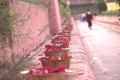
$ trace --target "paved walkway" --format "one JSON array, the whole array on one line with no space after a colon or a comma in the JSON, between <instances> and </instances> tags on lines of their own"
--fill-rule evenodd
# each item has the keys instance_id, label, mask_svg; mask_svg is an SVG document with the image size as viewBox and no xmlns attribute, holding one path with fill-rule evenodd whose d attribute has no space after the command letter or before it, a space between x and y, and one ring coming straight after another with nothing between
<instances>
[{"instance_id":1,"label":"paved walkway","mask_svg":"<svg viewBox=\"0 0 120 80\"><path fill-rule=\"evenodd\" d=\"M84 38L80 30L80 25L81 27L80 22L78 22L79 24L76 25L76 23L73 19L72 21L73 25L74 25L73 30L71 35L71 39L69 49L70 47L69 55L73 56L72 57L70 65L70 69L74 72L69 73L67 77L66 76L66 80L96 80L96 77L94 73L90 63L90 58L89 60L88 55L85 45L83 43L83 38ZM44 53L40 52L42 53L40 53L33 58L32 62L34 66L35 64L35 66L39 63L41 62L37 60L38 58L36 57L44 56ZM41 67L41 65L40 65L36 67ZM84 24L83 26L85 26ZM44 48L43 49L44 51Z\"/></svg>"},{"instance_id":2,"label":"paved walkway","mask_svg":"<svg viewBox=\"0 0 120 80\"><path fill-rule=\"evenodd\" d=\"M117 43L118 40L120 40L120 37L114 34L109 31L109 29L104 28L104 29L100 26L95 27L93 30L90 30L86 27L84 26L88 26L84 23L79 22L81 21L73 21L73 26L74 24L73 30L71 35L71 39L69 49L70 47L69 55L73 56L72 57L70 65L70 69L74 72L69 73L67 77L66 76L66 80L96 80L96 78L97 76L97 80L119 80L120 78L118 78L119 76L119 74L113 74L117 71L119 72L120 70L118 70L119 68L118 61L119 63L119 52L120 48L114 46L117 44L119 45L120 43ZM85 44L84 40L89 40L86 42L90 41L92 43L88 43L93 45L95 46L93 46ZM38 59L36 58L37 56L39 57L44 55L45 54L41 53L34 58ZM112 47L112 43L110 39L112 39L113 40L115 45L113 46ZM33 63L39 63L39 61L37 60L33 60ZM102 45L97 48L95 48L99 45L96 45L96 43L100 45ZM102 61L97 59L99 58L102 59L103 62L100 62ZM117 78L112 78L107 76L112 76ZM114 50L112 51L109 49L114 48ZM103 44L100 44L104 42L107 45ZM91 58L92 60L92 68L91 65ZM113 36L117 36L116 38L113 38ZM109 41L110 46L107 44ZM114 53L117 49L118 52ZM93 69L95 71L95 75L93 71ZM103 35L106 34L107 32L107 35ZM103 65L104 63L105 65L105 66ZM107 52L106 50L107 47ZM93 50L95 51L90 51ZM111 69L114 68L113 70ZM39 65L38 67L40 67ZM100 48L101 47L103 48ZM114 63L116 64L113 64Z\"/></svg>"},{"instance_id":3,"label":"paved walkway","mask_svg":"<svg viewBox=\"0 0 120 80\"><path fill-rule=\"evenodd\" d=\"M71 65L70 64L70 69L73 70L73 75L71 75L65 80L96 80L96 78L93 71L89 60L87 55L86 50L83 43L82 44L81 38L82 38L79 31L78 30L78 29L74 22L73 23L74 27L71 35L70 50L69 54L72 56Z\"/></svg>"},{"instance_id":4,"label":"paved walkway","mask_svg":"<svg viewBox=\"0 0 120 80\"><path fill-rule=\"evenodd\" d=\"M96 80L96 77L95 76L89 60L87 55L86 50L84 46L84 45L81 40L82 38L79 31L78 32L78 28L76 26L74 21L73 20L72 18L72 22L74 26L72 31L70 44L69 46L70 50L69 51L69 55L73 56L72 57L70 65L70 70L73 72L68 73L66 79L64 80ZM42 52L40 53L34 57L30 64L34 67L34 66L37 67L41 67L40 62L38 59L40 57L44 56L44 53ZM44 51L44 48L43 49Z\"/></svg>"},{"instance_id":5,"label":"paved walkway","mask_svg":"<svg viewBox=\"0 0 120 80\"><path fill-rule=\"evenodd\" d=\"M111 24L106 25L109 26L109 27L106 28L103 23L103 25L93 24L93 29L91 30L89 30L88 26L87 28L87 23L85 22L80 22L79 20L75 22L77 26L79 31L80 31L83 38L81 39L84 41L85 47L88 49L86 49L90 58L89 60L91 61L94 71L96 75L97 80L120 80L120 68L119 70L120 62L120 38L119 34L114 31L112 31L110 27L111 25ZM119 29L120 31L120 28L118 28Z\"/></svg>"},{"instance_id":6,"label":"paved walkway","mask_svg":"<svg viewBox=\"0 0 120 80\"><path fill-rule=\"evenodd\" d=\"M120 17L114 16L109 17L105 16L96 16L94 19L94 23L99 24L102 26L103 26L112 30L116 32L119 32L120 34L120 20L117 19Z\"/></svg>"}]
</instances>

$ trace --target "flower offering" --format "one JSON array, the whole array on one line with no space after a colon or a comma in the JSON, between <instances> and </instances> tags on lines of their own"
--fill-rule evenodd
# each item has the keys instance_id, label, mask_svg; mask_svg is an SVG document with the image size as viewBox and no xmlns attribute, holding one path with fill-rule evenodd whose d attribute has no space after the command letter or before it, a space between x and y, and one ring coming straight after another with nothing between
<instances>
[{"instance_id":1,"label":"flower offering","mask_svg":"<svg viewBox=\"0 0 120 80\"><path fill-rule=\"evenodd\" d=\"M45 74L54 73L65 72L65 67L64 66L60 66L56 68L53 68L51 67L46 66L41 68L35 69L33 69L29 70L28 74L37 75L41 75Z\"/></svg>"},{"instance_id":2,"label":"flower offering","mask_svg":"<svg viewBox=\"0 0 120 80\"><path fill-rule=\"evenodd\" d=\"M39 58L39 60L62 60L70 58L72 56L62 55L64 56L54 57L49 57L51 56L43 57Z\"/></svg>"},{"instance_id":3,"label":"flower offering","mask_svg":"<svg viewBox=\"0 0 120 80\"><path fill-rule=\"evenodd\" d=\"M67 56L66 54L66 56L52 57L43 57L38 59L41 61L43 67L46 66L52 67L55 68L61 66L66 66L64 67L69 68L71 56Z\"/></svg>"}]
</instances>

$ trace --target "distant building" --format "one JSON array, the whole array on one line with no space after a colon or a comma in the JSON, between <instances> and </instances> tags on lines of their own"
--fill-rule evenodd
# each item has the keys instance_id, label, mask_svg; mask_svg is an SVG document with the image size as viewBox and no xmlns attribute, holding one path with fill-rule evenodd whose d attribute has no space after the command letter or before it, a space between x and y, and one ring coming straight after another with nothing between
<instances>
[{"instance_id":1,"label":"distant building","mask_svg":"<svg viewBox=\"0 0 120 80\"><path fill-rule=\"evenodd\" d=\"M63 0L70 3L70 5L79 5L79 4L96 3L97 2L97 0ZM117 0L104 0L105 2L113 2ZM99 1L99 0L98 0Z\"/></svg>"},{"instance_id":2,"label":"distant building","mask_svg":"<svg viewBox=\"0 0 120 80\"><path fill-rule=\"evenodd\" d=\"M66 2L70 2L70 5L77 5L81 4L92 3L96 2L96 0L65 0Z\"/></svg>"}]
</instances>

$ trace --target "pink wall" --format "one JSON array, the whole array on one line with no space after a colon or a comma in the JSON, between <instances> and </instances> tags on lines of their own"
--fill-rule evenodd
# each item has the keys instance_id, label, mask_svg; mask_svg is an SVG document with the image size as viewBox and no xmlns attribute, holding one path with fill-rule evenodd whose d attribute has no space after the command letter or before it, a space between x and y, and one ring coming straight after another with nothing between
<instances>
[{"instance_id":1,"label":"pink wall","mask_svg":"<svg viewBox=\"0 0 120 80\"><path fill-rule=\"evenodd\" d=\"M57 34L60 29L61 31L61 18L59 10L58 0L52 0L50 1L51 5L49 9L49 13L50 25L51 30L50 30L52 34Z\"/></svg>"},{"instance_id":2,"label":"pink wall","mask_svg":"<svg viewBox=\"0 0 120 80\"><path fill-rule=\"evenodd\" d=\"M57 25L60 31L61 29L62 31L61 21L61 17L59 7L58 0L54 0L54 6L55 4L54 8L55 6L56 15L57 19L56 17L57 21Z\"/></svg>"},{"instance_id":3,"label":"pink wall","mask_svg":"<svg viewBox=\"0 0 120 80\"><path fill-rule=\"evenodd\" d=\"M11 13L15 13L14 12L18 14L20 14L18 18L16 19L19 21L17 26L14 26L13 30L13 34L17 35L12 37L14 38L14 52L19 54L22 53L27 52L31 50L37 46L50 34L49 31L49 26L46 31L42 32L43 33L39 35L41 29L42 31L44 25L45 26L47 23L48 25L48 10L44 7L40 7L26 3L17 1L14 1L14 2L10 4L11 12ZM20 21L21 20L23 21Z\"/></svg>"}]
</instances>

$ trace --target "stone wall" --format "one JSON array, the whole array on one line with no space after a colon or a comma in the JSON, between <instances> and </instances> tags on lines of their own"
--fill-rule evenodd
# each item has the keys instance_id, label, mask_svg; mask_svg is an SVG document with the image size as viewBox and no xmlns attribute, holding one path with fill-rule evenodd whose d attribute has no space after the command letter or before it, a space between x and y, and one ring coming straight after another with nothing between
<instances>
[{"instance_id":1,"label":"stone wall","mask_svg":"<svg viewBox=\"0 0 120 80\"><path fill-rule=\"evenodd\" d=\"M26 53L33 50L33 49L38 48L36 47L40 45L40 43L42 43L48 36L49 34L50 36L49 26L45 26L49 23L48 13L48 9L45 7L41 7L27 3L23 2L15 1L10 4L10 8L11 14L16 15L18 16L15 17L16 19L13 29L13 36L14 42L13 42L14 44L13 45L14 53L16 53L20 55L21 54Z\"/></svg>"}]
</instances>

